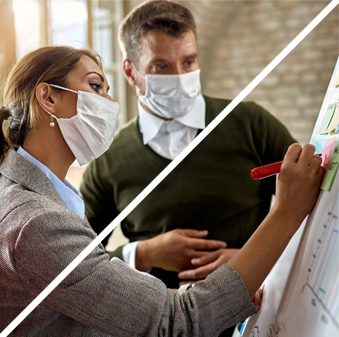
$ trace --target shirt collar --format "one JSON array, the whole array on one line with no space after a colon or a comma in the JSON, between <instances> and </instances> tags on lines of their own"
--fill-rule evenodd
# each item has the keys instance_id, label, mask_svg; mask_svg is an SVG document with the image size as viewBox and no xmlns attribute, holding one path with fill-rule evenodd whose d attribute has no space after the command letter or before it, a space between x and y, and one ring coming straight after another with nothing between
<instances>
[{"instance_id":1,"label":"shirt collar","mask_svg":"<svg viewBox=\"0 0 339 337\"><path fill-rule=\"evenodd\" d=\"M84 219L84 203L81 195L79 191L75 188L65 179L63 183L48 167L47 167L32 156L20 146L17 152L19 154L29 161L42 171L51 181L59 195L66 205L69 210L75 213Z\"/></svg>"},{"instance_id":2,"label":"shirt collar","mask_svg":"<svg viewBox=\"0 0 339 337\"><path fill-rule=\"evenodd\" d=\"M155 138L163 124L167 122L165 120L147 112L142 106L139 99L138 101L139 119L140 130L143 136L143 143L146 144L150 141ZM201 93L197 98L195 103L191 111L185 115L174 120L184 125L192 128L199 129L204 129L205 127L206 104L204 99Z\"/></svg>"}]
</instances>

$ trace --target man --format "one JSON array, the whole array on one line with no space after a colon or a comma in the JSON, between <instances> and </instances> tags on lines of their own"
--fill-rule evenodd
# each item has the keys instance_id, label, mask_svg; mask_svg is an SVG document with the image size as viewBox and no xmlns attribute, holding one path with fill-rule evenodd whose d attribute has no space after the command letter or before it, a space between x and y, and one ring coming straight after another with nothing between
<instances>
[{"instance_id":1,"label":"man","mask_svg":"<svg viewBox=\"0 0 339 337\"><path fill-rule=\"evenodd\" d=\"M181 162L178 166L122 223L122 231L131 242L108 254L120 258L136 269L149 272L164 281L168 287L177 288L180 282L194 282L204 278L236 254L268 213L272 194L275 190L275 177L253 182L249 172L254 167L282 160L288 146L295 141L283 125L262 108L253 103L241 103L230 115ZM121 128L109 150L102 156L90 164L85 173L81 189L86 207L86 214L94 230L99 233L187 146L231 101L213 98L200 94L199 66L196 45L196 28L193 16L184 6L168 1L151 1L142 4L131 12L122 22L119 33L120 45L124 55L123 70L129 85L137 87L139 116Z\"/></svg>"}]
</instances>

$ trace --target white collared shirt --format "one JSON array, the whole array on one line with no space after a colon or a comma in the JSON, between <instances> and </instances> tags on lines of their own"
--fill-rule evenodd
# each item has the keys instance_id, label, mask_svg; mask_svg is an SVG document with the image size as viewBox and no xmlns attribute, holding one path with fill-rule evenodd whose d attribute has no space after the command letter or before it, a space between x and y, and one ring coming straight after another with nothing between
<instances>
[{"instance_id":1,"label":"white collared shirt","mask_svg":"<svg viewBox=\"0 0 339 337\"><path fill-rule=\"evenodd\" d=\"M176 157L196 136L198 129L205 129L205 113L206 105L203 96L199 94L191 111L187 114L179 118L168 121L147 112L142 106L140 102L138 102L139 116L139 125L143 138L144 145L149 145L155 152L161 156L172 160L176 158Z\"/></svg>"},{"instance_id":2,"label":"white collared shirt","mask_svg":"<svg viewBox=\"0 0 339 337\"><path fill-rule=\"evenodd\" d=\"M191 111L184 116L168 121L147 112L142 106L139 100L138 104L139 116L139 125L143 138L144 145L149 145L156 153L165 158L172 160L192 142L196 136L199 129L205 129L206 104L202 95L199 95ZM135 268L135 258L136 250L139 240L125 245L122 252L124 262L133 268Z\"/></svg>"}]
</instances>

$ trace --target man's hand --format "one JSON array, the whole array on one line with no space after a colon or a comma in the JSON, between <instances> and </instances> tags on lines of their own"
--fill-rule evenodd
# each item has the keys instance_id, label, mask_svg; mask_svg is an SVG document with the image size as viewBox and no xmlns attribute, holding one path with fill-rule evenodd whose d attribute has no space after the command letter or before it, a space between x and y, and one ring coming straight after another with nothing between
<instances>
[{"instance_id":1,"label":"man's hand","mask_svg":"<svg viewBox=\"0 0 339 337\"><path fill-rule=\"evenodd\" d=\"M135 262L137 270L146 270L155 267L161 268L165 270L179 272L194 267L191 262L192 259L199 258L210 253L209 250L214 250L227 247L224 241L203 239L209 234L207 230L201 231L190 229L175 229L151 239L140 242L137 247Z\"/></svg>"},{"instance_id":2,"label":"man's hand","mask_svg":"<svg viewBox=\"0 0 339 337\"><path fill-rule=\"evenodd\" d=\"M207 254L197 258L192 259L191 263L192 263L194 269L190 269L182 271L177 275L181 279L186 280L179 283L181 285L188 283L195 283L200 280L204 279L211 273L218 268L223 264L228 262L240 249L219 249L219 250L212 252L207 253Z\"/></svg>"}]
</instances>

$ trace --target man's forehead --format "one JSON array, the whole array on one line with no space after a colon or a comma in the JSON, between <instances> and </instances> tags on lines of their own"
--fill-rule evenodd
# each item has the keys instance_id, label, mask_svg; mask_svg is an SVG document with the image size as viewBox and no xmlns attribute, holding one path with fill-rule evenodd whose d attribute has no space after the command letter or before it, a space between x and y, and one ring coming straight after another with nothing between
<instances>
[{"instance_id":1,"label":"man's forehead","mask_svg":"<svg viewBox=\"0 0 339 337\"><path fill-rule=\"evenodd\" d=\"M142 51L141 56L145 57L150 61L155 62L160 61L164 61L175 56L182 58L190 58L197 57L196 44L195 36L192 31L188 31L179 37L175 37L161 32L149 32L140 38L140 43L142 46Z\"/></svg>"}]
</instances>

